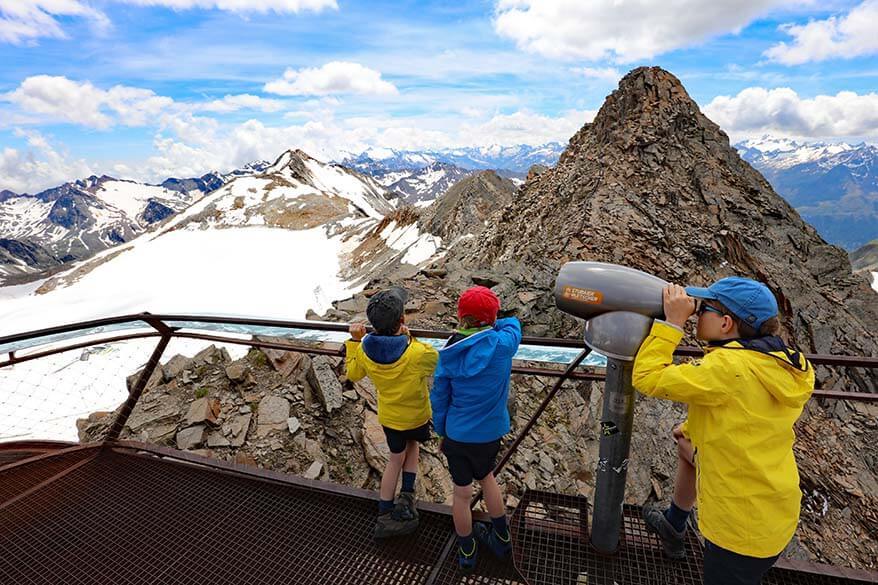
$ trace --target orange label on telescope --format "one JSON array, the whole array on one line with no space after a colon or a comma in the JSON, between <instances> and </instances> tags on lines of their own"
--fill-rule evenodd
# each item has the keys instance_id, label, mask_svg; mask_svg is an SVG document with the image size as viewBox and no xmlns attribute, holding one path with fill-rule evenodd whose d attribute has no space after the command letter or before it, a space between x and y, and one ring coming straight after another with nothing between
<instances>
[{"instance_id":1,"label":"orange label on telescope","mask_svg":"<svg viewBox=\"0 0 878 585\"><path fill-rule=\"evenodd\" d=\"M588 289L582 289L570 286L565 286L561 297L577 302L592 304L602 304L603 296L600 291Z\"/></svg>"}]
</instances>

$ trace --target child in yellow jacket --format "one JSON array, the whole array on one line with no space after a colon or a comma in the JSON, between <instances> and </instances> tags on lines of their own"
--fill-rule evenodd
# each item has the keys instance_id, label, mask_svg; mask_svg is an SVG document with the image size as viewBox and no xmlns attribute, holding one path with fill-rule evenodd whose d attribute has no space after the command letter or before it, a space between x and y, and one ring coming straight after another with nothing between
<instances>
[{"instance_id":1,"label":"child in yellow jacket","mask_svg":"<svg viewBox=\"0 0 878 585\"><path fill-rule=\"evenodd\" d=\"M368 376L377 389L378 419L383 428L391 455L383 474L380 489L379 514L376 522L375 538L384 538L412 533L418 527L418 515L415 504L414 491L419 455L419 442L429 441L431 413L428 385L438 361L438 353L436 349L411 337L404 321L404 306L409 296L403 288L391 288L377 293L370 298L367 308L367 316L374 332L366 336L365 324L357 323L350 325L351 340L346 342L346 375L349 380L356 381ZM401 470L402 484L398 501L394 505L394 495Z\"/></svg>"},{"instance_id":2,"label":"child in yellow jacket","mask_svg":"<svg viewBox=\"0 0 878 585\"><path fill-rule=\"evenodd\" d=\"M673 499L668 509L644 508L644 519L649 529L661 537L667 555L677 560L685 556L684 539L688 515L697 501L699 530L705 539L704 584L758 584L791 539L798 523L801 495L793 447L795 423L814 389L814 369L801 353L786 346L776 334L780 329L776 299L766 285L746 278L732 277L720 280L707 288L667 286L662 294L666 321L656 321L636 357L633 374L634 389L650 396L687 403L688 419L672 432L678 447L678 464ZM696 337L708 342L704 359L675 366L672 354L682 338L685 322L695 313L698 317Z\"/></svg>"}]
</instances>

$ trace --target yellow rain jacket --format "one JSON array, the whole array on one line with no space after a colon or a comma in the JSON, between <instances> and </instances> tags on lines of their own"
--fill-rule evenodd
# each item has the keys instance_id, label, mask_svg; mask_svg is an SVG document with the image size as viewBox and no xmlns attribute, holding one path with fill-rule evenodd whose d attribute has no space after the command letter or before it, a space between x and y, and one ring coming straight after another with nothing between
<instances>
[{"instance_id":1,"label":"yellow rain jacket","mask_svg":"<svg viewBox=\"0 0 878 585\"><path fill-rule=\"evenodd\" d=\"M674 365L672 355L684 333L672 324L656 321L637 355L633 372L633 386L645 395L686 403L690 406L682 430L695 449L698 525L703 536L720 547L749 557L766 558L779 554L793 537L799 517L801 496L797 466L792 447L795 436L793 426L814 389L814 370L801 353L788 349L778 337L734 340L708 347L704 357L691 363Z\"/></svg>"},{"instance_id":2,"label":"yellow rain jacket","mask_svg":"<svg viewBox=\"0 0 878 585\"><path fill-rule=\"evenodd\" d=\"M378 418L381 425L396 430L411 430L419 427L431 420L431 409L429 397L428 381L432 378L438 359L437 349L412 338L403 353L393 363L380 363L372 360L363 349L364 344L349 340L345 342L346 350L345 368L348 379L354 382L368 376L376 387L378 395Z\"/></svg>"}]
</instances>

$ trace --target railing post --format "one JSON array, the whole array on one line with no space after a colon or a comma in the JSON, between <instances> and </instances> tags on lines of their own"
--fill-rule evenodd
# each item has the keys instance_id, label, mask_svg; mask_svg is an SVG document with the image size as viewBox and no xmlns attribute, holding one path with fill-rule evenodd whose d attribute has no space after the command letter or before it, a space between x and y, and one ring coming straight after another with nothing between
<instances>
[{"instance_id":1,"label":"railing post","mask_svg":"<svg viewBox=\"0 0 878 585\"><path fill-rule=\"evenodd\" d=\"M165 327L167 332L163 334L136 383L130 392L128 397L104 439L104 442L113 441L117 440L128 419L139 399L147 383L158 365L163 354L171 338L171 330Z\"/></svg>"},{"instance_id":2,"label":"railing post","mask_svg":"<svg viewBox=\"0 0 878 585\"><path fill-rule=\"evenodd\" d=\"M632 383L633 363L614 359L608 358L601 424L601 432L594 498L591 541L595 548L602 553L614 553L618 547L623 522L623 505L632 431L634 408L634 391Z\"/></svg>"}]
</instances>

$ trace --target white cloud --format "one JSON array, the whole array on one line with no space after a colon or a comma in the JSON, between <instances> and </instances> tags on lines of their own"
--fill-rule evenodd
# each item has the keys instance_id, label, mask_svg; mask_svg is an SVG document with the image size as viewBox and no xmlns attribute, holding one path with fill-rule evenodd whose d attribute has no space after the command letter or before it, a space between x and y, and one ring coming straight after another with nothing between
<instances>
[{"instance_id":1,"label":"white cloud","mask_svg":"<svg viewBox=\"0 0 878 585\"><path fill-rule=\"evenodd\" d=\"M15 91L0 95L0 99L14 103L26 112L42 115L51 120L60 120L97 128L107 128L118 122L128 126L142 126L148 124L159 114L173 104L173 100L156 94L150 90L118 85L106 90L97 88L89 82L79 82L60 76L39 75L26 78Z\"/></svg>"},{"instance_id":2,"label":"white cloud","mask_svg":"<svg viewBox=\"0 0 878 585\"><path fill-rule=\"evenodd\" d=\"M237 95L227 95L220 99L214 100L201 104L197 104L194 108L203 111L221 113L228 113L244 109L255 110L259 110L265 112L276 112L284 109L284 105L281 101L273 99L265 98L249 94L239 94Z\"/></svg>"},{"instance_id":3,"label":"white cloud","mask_svg":"<svg viewBox=\"0 0 878 585\"><path fill-rule=\"evenodd\" d=\"M79 0L0 0L0 42L19 44L31 42L41 37L58 38L67 38L56 18L57 16L70 17L80 17L89 19L98 30L109 27L109 21L104 14Z\"/></svg>"},{"instance_id":4,"label":"white cloud","mask_svg":"<svg viewBox=\"0 0 878 585\"><path fill-rule=\"evenodd\" d=\"M60 153L50 145L46 138L37 132L17 130L16 135L27 139L29 149L24 152L17 149L7 147L0 151L0 175L2 179L0 190L7 189L20 193L35 193L68 181L93 174L89 165L83 160L74 160L64 153Z\"/></svg>"},{"instance_id":5,"label":"white cloud","mask_svg":"<svg viewBox=\"0 0 878 585\"><path fill-rule=\"evenodd\" d=\"M101 31L109 27L111 23L105 15L82 0L0 0L0 42L15 44L31 43L40 38L68 38L57 17L79 17L88 19L97 30ZM297 13L307 11L319 12L325 9L338 10L337 0L114 0L118 3L146 6L161 6L177 10L190 9L214 9L237 13Z\"/></svg>"},{"instance_id":6,"label":"white cloud","mask_svg":"<svg viewBox=\"0 0 878 585\"><path fill-rule=\"evenodd\" d=\"M614 82L618 81L622 76L618 69L611 67L602 68L582 67L572 68L571 71L576 74L589 78L597 79Z\"/></svg>"},{"instance_id":7,"label":"white cloud","mask_svg":"<svg viewBox=\"0 0 878 585\"><path fill-rule=\"evenodd\" d=\"M769 60L788 65L797 65L810 62L818 62L836 58L851 58L878 53L878 35L875 30L878 25L878 0L867 0L842 17L834 16L824 20L811 21L803 25L787 24L782 26L781 30L793 38L791 45L783 42L768 49L764 54Z\"/></svg>"},{"instance_id":8,"label":"white cloud","mask_svg":"<svg viewBox=\"0 0 878 585\"><path fill-rule=\"evenodd\" d=\"M702 0L497 0L494 24L496 32L515 41L520 48L552 58L596 60L609 58L624 63L652 57L676 49L700 43L719 35L738 32L757 17L780 5L800 2L796 0L741 0L734 2Z\"/></svg>"},{"instance_id":9,"label":"white cloud","mask_svg":"<svg viewBox=\"0 0 878 585\"><path fill-rule=\"evenodd\" d=\"M735 96L717 96L703 109L704 113L731 135L734 140L766 134L814 139L825 138L878 138L878 93L861 94L846 91L833 95L821 95L804 100L791 88L765 89L757 86L743 90Z\"/></svg>"},{"instance_id":10,"label":"white cloud","mask_svg":"<svg viewBox=\"0 0 878 585\"><path fill-rule=\"evenodd\" d=\"M306 68L299 70L287 69L282 78L265 84L264 92L282 95L324 95L348 93L366 95L393 95L399 93L393 84L381 79L381 73L357 63L338 61L332 61L319 68Z\"/></svg>"},{"instance_id":11,"label":"white cloud","mask_svg":"<svg viewBox=\"0 0 878 585\"><path fill-rule=\"evenodd\" d=\"M464 125L460 132L459 142L464 145L474 146L496 144L510 145L517 144L541 145L550 142L565 142L586 123L592 121L597 112L572 110L559 117L551 117L533 113L525 110L506 115L496 115L486 122L473 126Z\"/></svg>"},{"instance_id":12,"label":"white cloud","mask_svg":"<svg viewBox=\"0 0 878 585\"><path fill-rule=\"evenodd\" d=\"M149 6L161 6L177 10L192 9L215 9L239 13L250 13L254 12L261 13L271 12L280 13L297 13L307 11L319 12L325 9L338 9L337 0L115 0L122 3Z\"/></svg>"},{"instance_id":13,"label":"white cloud","mask_svg":"<svg viewBox=\"0 0 878 585\"><path fill-rule=\"evenodd\" d=\"M222 98L201 102L175 102L172 98L159 95L148 89L118 85L106 90L96 87L88 81L81 82L58 76L39 75L26 78L15 91L0 95L0 100L15 104L23 112L37 117L34 121L63 121L101 129L105 129L118 124L126 126L141 126L156 125L167 120L164 115L203 111L222 114L243 110L256 110L269 113L283 110L285 106L282 101L249 94L226 95Z\"/></svg>"},{"instance_id":14,"label":"white cloud","mask_svg":"<svg viewBox=\"0 0 878 585\"><path fill-rule=\"evenodd\" d=\"M269 126L255 119L230 127L222 127L210 118L198 118L190 116L169 116L164 125L164 130L154 141L155 154L137 168L136 176L142 180L159 181L169 176L196 176L211 170L227 171L254 160L273 159L286 149L299 148L311 155L324 160L336 158L344 151L357 152L371 148L427 149L498 144L526 144L537 145L552 141L566 142L583 124L592 120L596 112L590 111L570 111L556 118L525 111L494 116L480 123L472 121L462 124L459 118L424 118L358 117L335 120L331 112L323 111L303 123L284 126Z\"/></svg>"}]
</instances>

